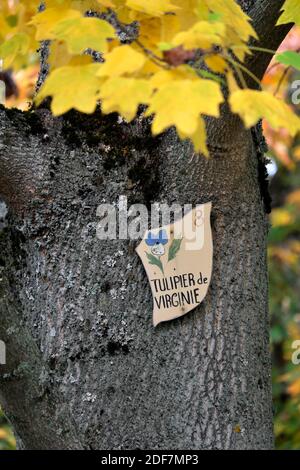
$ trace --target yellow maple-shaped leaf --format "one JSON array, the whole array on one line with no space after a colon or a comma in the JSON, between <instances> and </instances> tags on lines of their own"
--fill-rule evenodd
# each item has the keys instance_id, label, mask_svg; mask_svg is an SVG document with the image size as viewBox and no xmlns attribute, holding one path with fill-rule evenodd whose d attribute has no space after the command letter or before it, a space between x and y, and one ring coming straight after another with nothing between
<instances>
[{"instance_id":1,"label":"yellow maple-shaped leaf","mask_svg":"<svg viewBox=\"0 0 300 470\"><path fill-rule=\"evenodd\" d=\"M174 4L180 8L176 13L181 25L180 30L187 30L194 24L199 21L198 10L198 0L172 0ZM203 19L207 20L209 15Z\"/></svg>"},{"instance_id":2,"label":"yellow maple-shaped leaf","mask_svg":"<svg viewBox=\"0 0 300 470\"><path fill-rule=\"evenodd\" d=\"M89 48L102 52L106 52L108 48L107 40L115 37L115 32L113 27L106 21L101 19L90 17L81 17L60 21L52 30L53 36L57 39L65 41L68 46L69 52L74 54L78 54Z\"/></svg>"},{"instance_id":3,"label":"yellow maple-shaped leaf","mask_svg":"<svg viewBox=\"0 0 300 470\"><path fill-rule=\"evenodd\" d=\"M116 47L110 52L105 55L105 63L101 65L97 75L104 77L114 77L123 75L132 74L140 70L146 62L146 58L144 54L138 52L128 45L124 45L122 46Z\"/></svg>"},{"instance_id":4,"label":"yellow maple-shaped leaf","mask_svg":"<svg viewBox=\"0 0 300 470\"><path fill-rule=\"evenodd\" d=\"M147 104L149 101L153 90L148 80L120 77L116 77L107 80L101 87L100 95L101 101L101 106L103 113L108 114L113 112L117 112L129 122L135 117L140 104Z\"/></svg>"},{"instance_id":5,"label":"yellow maple-shaped leaf","mask_svg":"<svg viewBox=\"0 0 300 470\"><path fill-rule=\"evenodd\" d=\"M186 65L178 67L174 69L166 70L160 70L151 77L150 82L154 89L158 89L167 84L174 81L179 80L199 80L199 77L195 71L190 67Z\"/></svg>"},{"instance_id":6,"label":"yellow maple-shaped leaf","mask_svg":"<svg viewBox=\"0 0 300 470\"><path fill-rule=\"evenodd\" d=\"M240 115L247 128L254 126L259 120L265 118L269 123L271 127L275 129L284 128L293 136L300 131L300 119L293 112L286 103L267 92L247 89L243 90L238 90L231 94L229 101L232 111Z\"/></svg>"},{"instance_id":7,"label":"yellow maple-shaped leaf","mask_svg":"<svg viewBox=\"0 0 300 470\"><path fill-rule=\"evenodd\" d=\"M220 105L224 99L219 84L210 80L201 79L195 80L179 80L167 83L161 86L152 98L149 108L145 115L155 114L152 125L152 131L154 135L159 134L169 127L174 125L182 138L192 138L195 142L195 135L199 126L199 116L202 114L218 117ZM201 136L198 145L201 140Z\"/></svg>"},{"instance_id":8,"label":"yellow maple-shaped leaf","mask_svg":"<svg viewBox=\"0 0 300 470\"><path fill-rule=\"evenodd\" d=\"M68 111L73 108L85 113L92 113L95 111L102 81L100 78L96 77L96 73L100 65L92 63L87 64L81 65L69 65L55 69L47 78L36 98L37 105L48 96L52 96L51 109L54 115L60 115Z\"/></svg>"},{"instance_id":9,"label":"yellow maple-shaped leaf","mask_svg":"<svg viewBox=\"0 0 300 470\"><path fill-rule=\"evenodd\" d=\"M204 119L200 116L199 115L198 120L197 127L194 133L188 136L178 130L177 130L179 137L183 140L187 138L189 138L193 143L194 148L196 152L200 152L207 157L209 156L209 152L207 147L206 138L207 140L206 129Z\"/></svg>"},{"instance_id":10,"label":"yellow maple-shaped leaf","mask_svg":"<svg viewBox=\"0 0 300 470\"><path fill-rule=\"evenodd\" d=\"M210 16L212 12L221 18L217 19L226 26L226 33L224 37L224 45L229 48L234 48L235 55L242 61L244 60L246 54L250 54L250 51L246 45L251 37L257 38L257 34L251 24L251 20L240 7L235 0L198 0L198 4L197 9L199 18L203 20L209 20Z\"/></svg>"},{"instance_id":11,"label":"yellow maple-shaped leaf","mask_svg":"<svg viewBox=\"0 0 300 470\"><path fill-rule=\"evenodd\" d=\"M48 8L44 11L33 16L29 24L36 26L36 40L40 41L54 38L52 31L55 26L61 21L69 19L80 18L82 14L77 10L57 6L59 7Z\"/></svg>"},{"instance_id":12,"label":"yellow maple-shaped leaf","mask_svg":"<svg viewBox=\"0 0 300 470\"><path fill-rule=\"evenodd\" d=\"M286 0L282 8L283 12L277 23L278 25L282 24L291 23L296 23L299 27L300 25L300 4L299 0Z\"/></svg>"},{"instance_id":13,"label":"yellow maple-shaped leaf","mask_svg":"<svg viewBox=\"0 0 300 470\"><path fill-rule=\"evenodd\" d=\"M49 65L51 70L55 68L61 67L66 65L69 64L69 63L73 56L68 52L67 46L64 42L60 41L52 41L49 46L49 52L47 61Z\"/></svg>"},{"instance_id":14,"label":"yellow maple-shaped leaf","mask_svg":"<svg viewBox=\"0 0 300 470\"><path fill-rule=\"evenodd\" d=\"M177 15L164 15L160 17L146 17L139 19L139 40L145 47L153 52L158 56L162 58L162 54L158 46L159 43L164 42L169 43L176 33L180 32L180 23Z\"/></svg>"},{"instance_id":15,"label":"yellow maple-shaped leaf","mask_svg":"<svg viewBox=\"0 0 300 470\"><path fill-rule=\"evenodd\" d=\"M178 7L167 0L127 0L126 5L133 10L153 16L161 16L165 14L174 12L179 9Z\"/></svg>"},{"instance_id":16,"label":"yellow maple-shaped leaf","mask_svg":"<svg viewBox=\"0 0 300 470\"><path fill-rule=\"evenodd\" d=\"M257 39L258 38L256 33L250 22L251 20L249 16L245 13L235 0L198 0L198 13L200 18L202 18L202 11L207 12L212 12L216 13L220 15L220 21L221 21L228 26L228 31L234 30L243 41L247 42L251 36ZM207 14L205 12L205 17Z\"/></svg>"},{"instance_id":17,"label":"yellow maple-shaped leaf","mask_svg":"<svg viewBox=\"0 0 300 470\"><path fill-rule=\"evenodd\" d=\"M28 50L30 41L29 37L23 33L16 33L15 35L3 42L0 46L0 56L3 60L3 64L4 68L8 68L12 67L17 56L26 54Z\"/></svg>"},{"instance_id":18,"label":"yellow maple-shaped leaf","mask_svg":"<svg viewBox=\"0 0 300 470\"><path fill-rule=\"evenodd\" d=\"M203 48L204 49L211 47L213 45L222 45L224 41L223 37L224 38L226 31L225 25L223 23L219 22L212 23L204 21L200 21L193 25L188 31L184 31L177 34L171 41L174 46L183 45L185 49Z\"/></svg>"}]
</instances>

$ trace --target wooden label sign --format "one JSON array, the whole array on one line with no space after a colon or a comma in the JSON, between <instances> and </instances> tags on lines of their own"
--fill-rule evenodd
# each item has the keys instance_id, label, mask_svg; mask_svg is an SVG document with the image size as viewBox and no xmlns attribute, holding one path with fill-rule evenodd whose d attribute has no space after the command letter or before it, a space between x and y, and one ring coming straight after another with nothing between
<instances>
[{"instance_id":1,"label":"wooden label sign","mask_svg":"<svg viewBox=\"0 0 300 470\"><path fill-rule=\"evenodd\" d=\"M154 327L158 324L184 315L200 304L205 297L211 280L213 247L210 221L211 203L199 205L179 220L167 226L162 227L156 230L146 231L144 238L138 246L136 250L144 265L150 283L153 296L153 321Z\"/></svg>"}]
</instances>

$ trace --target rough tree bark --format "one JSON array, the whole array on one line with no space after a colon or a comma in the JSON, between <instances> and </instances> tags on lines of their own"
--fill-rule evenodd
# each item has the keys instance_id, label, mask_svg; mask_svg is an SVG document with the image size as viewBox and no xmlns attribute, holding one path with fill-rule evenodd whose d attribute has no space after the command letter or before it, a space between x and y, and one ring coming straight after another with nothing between
<instances>
[{"instance_id":1,"label":"rough tree bark","mask_svg":"<svg viewBox=\"0 0 300 470\"><path fill-rule=\"evenodd\" d=\"M148 123L138 119L131 125L118 123L117 117L83 116L74 112L55 119L46 108L25 113L0 108L0 192L10 209L0 236L0 338L7 344L7 366L0 366L0 401L14 427L20 448L67 449L269 449L273 446L266 249L267 221L263 199L260 151L254 132L246 131L240 121L224 107L221 119L208 121L210 160L193 157L190 144L180 142L173 131L155 139L150 136ZM101 241L96 238L96 208L102 202L117 202L120 195L127 195L128 203L175 202L179 204L213 202L212 221L214 245L214 262L212 283L204 303L186 316L153 329L151 322L152 298L144 270L134 250L136 243L131 241ZM254 19L256 28L264 33L263 41L277 47L288 28L273 29L283 1L250 1L241 2ZM261 54L252 57L249 66L261 76L267 64L267 58Z\"/></svg>"}]
</instances>

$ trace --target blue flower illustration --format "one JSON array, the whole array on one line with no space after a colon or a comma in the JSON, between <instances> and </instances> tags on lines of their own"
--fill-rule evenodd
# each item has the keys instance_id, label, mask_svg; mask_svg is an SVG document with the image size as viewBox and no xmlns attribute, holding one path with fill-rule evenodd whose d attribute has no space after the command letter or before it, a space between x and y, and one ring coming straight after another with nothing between
<instances>
[{"instance_id":1,"label":"blue flower illustration","mask_svg":"<svg viewBox=\"0 0 300 470\"><path fill-rule=\"evenodd\" d=\"M151 232L149 232L146 240L145 241L148 246L153 246L157 244L161 244L163 245L167 244L168 240L166 230L160 230L158 234L155 234Z\"/></svg>"},{"instance_id":2,"label":"blue flower illustration","mask_svg":"<svg viewBox=\"0 0 300 470\"><path fill-rule=\"evenodd\" d=\"M160 230L158 234L155 234L151 232L149 232L147 237L145 241L148 246L151 247L151 251L153 255L155 255L159 257L163 255L165 252L164 244L165 246L168 242L168 238L166 230L162 229L163 230Z\"/></svg>"}]
</instances>

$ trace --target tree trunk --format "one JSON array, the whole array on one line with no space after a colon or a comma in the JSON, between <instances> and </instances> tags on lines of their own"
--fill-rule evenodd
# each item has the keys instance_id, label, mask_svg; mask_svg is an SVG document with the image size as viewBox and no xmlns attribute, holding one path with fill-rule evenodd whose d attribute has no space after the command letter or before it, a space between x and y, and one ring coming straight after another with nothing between
<instances>
[{"instance_id":1,"label":"tree trunk","mask_svg":"<svg viewBox=\"0 0 300 470\"><path fill-rule=\"evenodd\" d=\"M84 116L74 112L56 119L45 109L24 113L0 108L0 193L9 207L8 219L0 227L0 340L5 341L7 350L7 365L0 367L0 401L16 432L19 447L29 449L264 449L273 447L266 253L267 220L264 208L264 167L257 138L223 107L221 120L208 120L209 161L194 155L190 143L180 143L173 130L155 139L151 137L148 122L139 118L132 124L119 123L118 117ZM197 204L211 202L214 252L212 281L206 298L200 306L185 316L152 328L152 295L144 269L135 251L136 242L127 240L101 241L96 237L97 207L104 202L117 204L121 195L128 197L128 205L139 203ZM275 28L283 0L237 0L250 17L260 37L259 47L276 49L292 25ZM258 77L262 76L271 57L266 53L258 52L250 56L246 64ZM42 63L39 86L47 73L47 51L42 49Z\"/></svg>"},{"instance_id":2,"label":"tree trunk","mask_svg":"<svg viewBox=\"0 0 300 470\"><path fill-rule=\"evenodd\" d=\"M155 139L150 136L148 122L138 119L131 125L118 122L117 117L83 116L73 112L61 118L53 118L47 110L25 113L1 110L0 131L2 168L6 169L0 176L0 190L9 206L8 222L1 235L0 262L0 339L5 341L7 349L7 365L0 368L0 395L1 403L19 438L20 446L26 448L151 449L268 449L273 447L266 253L267 222L260 190L259 160L251 132L245 130L239 120L224 109L222 119L208 121L210 160L194 155L190 144L180 142L173 131ZM204 303L184 317L152 328L152 296L143 266L134 250L138 242L124 240L100 241L96 236L97 206L103 202L117 203L121 194L127 196L128 204L160 202L186 204L212 203L212 221L214 251L212 283Z\"/></svg>"}]
</instances>

